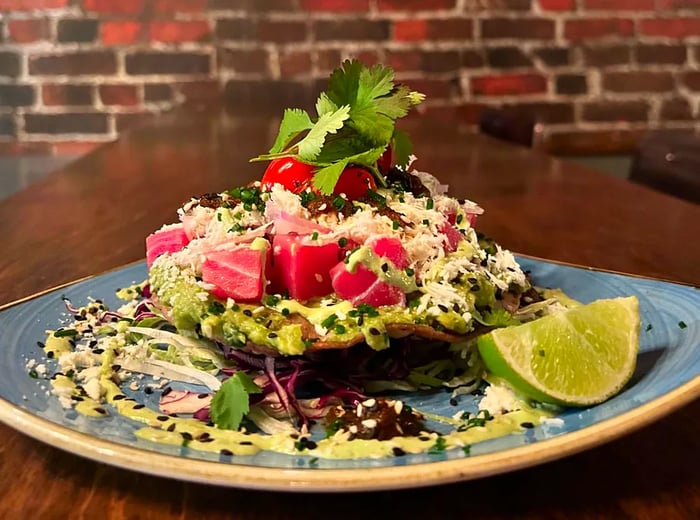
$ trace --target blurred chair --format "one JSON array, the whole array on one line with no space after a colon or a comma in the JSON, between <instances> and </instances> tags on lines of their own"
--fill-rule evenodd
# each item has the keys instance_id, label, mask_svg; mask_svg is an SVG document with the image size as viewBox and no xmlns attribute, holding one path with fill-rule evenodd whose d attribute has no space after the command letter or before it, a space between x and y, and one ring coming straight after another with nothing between
<instances>
[{"instance_id":1,"label":"blurred chair","mask_svg":"<svg viewBox=\"0 0 700 520\"><path fill-rule=\"evenodd\" d=\"M526 113L516 109L510 110L491 108L487 108L481 111L479 119L479 129L481 133L518 145L524 146L530 148L540 148L542 129L531 113Z\"/></svg>"},{"instance_id":2,"label":"blurred chair","mask_svg":"<svg viewBox=\"0 0 700 520\"><path fill-rule=\"evenodd\" d=\"M641 139L636 149L630 170L630 180L670 195L696 203L700 203L700 138L691 132L685 133L677 132L650 133Z\"/></svg>"}]
</instances>

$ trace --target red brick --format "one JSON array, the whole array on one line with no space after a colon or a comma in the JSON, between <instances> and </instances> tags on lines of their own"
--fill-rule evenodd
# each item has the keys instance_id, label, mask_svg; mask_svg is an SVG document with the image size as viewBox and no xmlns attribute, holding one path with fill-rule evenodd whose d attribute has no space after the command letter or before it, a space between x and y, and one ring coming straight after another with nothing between
<instances>
[{"instance_id":1,"label":"red brick","mask_svg":"<svg viewBox=\"0 0 700 520\"><path fill-rule=\"evenodd\" d=\"M308 75L310 74L312 66L311 56L308 51L293 51L284 53L279 56L280 75L285 78Z\"/></svg>"},{"instance_id":2,"label":"red brick","mask_svg":"<svg viewBox=\"0 0 700 520\"><path fill-rule=\"evenodd\" d=\"M388 51L386 62L390 66L397 72L412 71L417 71L421 69L422 59L421 51L415 50L398 50L396 51Z\"/></svg>"},{"instance_id":3,"label":"red brick","mask_svg":"<svg viewBox=\"0 0 700 520\"><path fill-rule=\"evenodd\" d=\"M596 10L629 11L653 11L655 8L655 0L584 0L585 9Z\"/></svg>"},{"instance_id":4,"label":"red brick","mask_svg":"<svg viewBox=\"0 0 700 520\"><path fill-rule=\"evenodd\" d=\"M169 13L196 12L205 12L207 5L207 0L154 0L152 10L157 13L164 13L171 14Z\"/></svg>"},{"instance_id":5,"label":"red brick","mask_svg":"<svg viewBox=\"0 0 700 520\"><path fill-rule=\"evenodd\" d=\"M554 38L555 28L555 24L553 20L544 18L493 18L481 20L481 30L482 38L486 39L513 38L524 40L531 39L550 39Z\"/></svg>"},{"instance_id":6,"label":"red brick","mask_svg":"<svg viewBox=\"0 0 700 520\"><path fill-rule=\"evenodd\" d=\"M545 77L534 74L511 74L511 75L476 77L471 79L471 89L474 94L488 96L513 95L544 93L547 91L547 82Z\"/></svg>"},{"instance_id":7,"label":"red brick","mask_svg":"<svg viewBox=\"0 0 700 520\"><path fill-rule=\"evenodd\" d=\"M43 84L41 88L42 94L42 101L45 106L92 106L93 102L93 97L92 93L93 87L89 85L61 84Z\"/></svg>"},{"instance_id":8,"label":"red brick","mask_svg":"<svg viewBox=\"0 0 700 520\"><path fill-rule=\"evenodd\" d=\"M99 86L99 94L103 105L134 106L139 104L139 95L137 87L134 85L110 84L104 84Z\"/></svg>"},{"instance_id":9,"label":"red brick","mask_svg":"<svg viewBox=\"0 0 700 520\"><path fill-rule=\"evenodd\" d=\"M584 104L582 108L582 117L583 121L600 122L647 121L650 106L644 101L598 101Z\"/></svg>"},{"instance_id":10,"label":"red brick","mask_svg":"<svg viewBox=\"0 0 700 520\"><path fill-rule=\"evenodd\" d=\"M456 0L378 0L378 7L380 11L416 11L450 9L454 9L456 4Z\"/></svg>"},{"instance_id":11,"label":"red brick","mask_svg":"<svg viewBox=\"0 0 700 520\"><path fill-rule=\"evenodd\" d=\"M471 39L473 35L473 23L471 19L465 18L452 18L448 19L438 19L428 20L427 24L428 40L458 40Z\"/></svg>"},{"instance_id":12,"label":"red brick","mask_svg":"<svg viewBox=\"0 0 700 520\"><path fill-rule=\"evenodd\" d=\"M220 68L224 70L230 70L237 73L269 75L269 60L268 51L263 48L247 49L236 49L218 48L218 63ZM334 66L337 66L337 60Z\"/></svg>"},{"instance_id":13,"label":"red brick","mask_svg":"<svg viewBox=\"0 0 700 520\"><path fill-rule=\"evenodd\" d=\"M142 27L141 23L133 21L106 21L101 23L100 34L100 40L106 45L110 45L131 44L139 40L142 31Z\"/></svg>"},{"instance_id":14,"label":"red brick","mask_svg":"<svg viewBox=\"0 0 700 520\"><path fill-rule=\"evenodd\" d=\"M68 5L68 0L0 0L0 12L5 11L23 11L43 9L56 9L64 7Z\"/></svg>"},{"instance_id":15,"label":"red brick","mask_svg":"<svg viewBox=\"0 0 700 520\"><path fill-rule=\"evenodd\" d=\"M428 24L426 20L401 20L394 23L393 34L393 39L399 41L422 41L428 38Z\"/></svg>"},{"instance_id":16,"label":"red brick","mask_svg":"<svg viewBox=\"0 0 700 520\"><path fill-rule=\"evenodd\" d=\"M593 18L589 19L567 20L565 27L565 36L568 40L577 41L610 36L631 36L634 31L634 22L630 19L602 18Z\"/></svg>"},{"instance_id":17,"label":"red brick","mask_svg":"<svg viewBox=\"0 0 700 520\"><path fill-rule=\"evenodd\" d=\"M257 36L259 40L267 42L276 42L280 43L304 41L308 39L309 33L306 22L301 21L273 20L260 20L257 25Z\"/></svg>"},{"instance_id":18,"label":"red brick","mask_svg":"<svg viewBox=\"0 0 700 520\"><path fill-rule=\"evenodd\" d=\"M165 21L151 22L148 27L150 40L166 43L173 43L208 40L211 30L207 21L199 20L201 21Z\"/></svg>"},{"instance_id":19,"label":"red brick","mask_svg":"<svg viewBox=\"0 0 700 520\"><path fill-rule=\"evenodd\" d=\"M19 20L9 20L7 25L10 41L18 43L30 43L42 40L47 40L49 37L49 25L47 19L21 19Z\"/></svg>"},{"instance_id":20,"label":"red brick","mask_svg":"<svg viewBox=\"0 0 700 520\"><path fill-rule=\"evenodd\" d=\"M700 35L700 18L659 18L655 19L648 19L640 20L640 33L644 35L677 38L684 38L690 36Z\"/></svg>"},{"instance_id":21,"label":"red brick","mask_svg":"<svg viewBox=\"0 0 700 520\"><path fill-rule=\"evenodd\" d=\"M605 90L612 92L624 93L639 92L665 92L672 91L675 84L671 72L631 71L633 72L609 72L604 74L602 80L602 85Z\"/></svg>"},{"instance_id":22,"label":"red brick","mask_svg":"<svg viewBox=\"0 0 700 520\"><path fill-rule=\"evenodd\" d=\"M460 96L461 91L458 79L454 78L451 82L443 79L426 79L414 78L407 81L411 88L425 94L430 100L442 99L446 99Z\"/></svg>"},{"instance_id":23,"label":"red brick","mask_svg":"<svg viewBox=\"0 0 700 520\"><path fill-rule=\"evenodd\" d=\"M83 6L86 11L94 12L118 14L136 14L141 12L143 8L143 0L83 0Z\"/></svg>"},{"instance_id":24,"label":"red brick","mask_svg":"<svg viewBox=\"0 0 700 520\"><path fill-rule=\"evenodd\" d=\"M367 65L372 66L380 63L382 60L378 52L371 50L364 51L357 51L350 54L349 58L354 59L361 61Z\"/></svg>"},{"instance_id":25,"label":"red brick","mask_svg":"<svg viewBox=\"0 0 700 520\"><path fill-rule=\"evenodd\" d=\"M356 12L363 11L368 11L370 2L368 0L300 0L300 7L305 10L314 11Z\"/></svg>"},{"instance_id":26,"label":"red brick","mask_svg":"<svg viewBox=\"0 0 700 520\"><path fill-rule=\"evenodd\" d=\"M314 51L316 65L318 72L325 75L337 67L341 60L341 52L337 49L320 49Z\"/></svg>"},{"instance_id":27,"label":"red brick","mask_svg":"<svg viewBox=\"0 0 700 520\"><path fill-rule=\"evenodd\" d=\"M682 77L682 82L684 86L691 90L696 92L700 91L700 71L690 71L685 73Z\"/></svg>"},{"instance_id":28,"label":"red brick","mask_svg":"<svg viewBox=\"0 0 700 520\"><path fill-rule=\"evenodd\" d=\"M539 0L539 4L542 10L547 11L572 11L575 7L575 0Z\"/></svg>"}]
</instances>

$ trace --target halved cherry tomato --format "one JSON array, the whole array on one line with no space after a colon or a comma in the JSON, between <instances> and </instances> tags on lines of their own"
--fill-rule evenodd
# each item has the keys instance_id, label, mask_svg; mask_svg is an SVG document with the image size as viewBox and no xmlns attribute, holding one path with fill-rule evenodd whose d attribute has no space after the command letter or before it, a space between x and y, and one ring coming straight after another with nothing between
<instances>
[{"instance_id":1,"label":"halved cherry tomato","mask_svg":"<svg viewBox=\"0 0 700 520\"><path fill-rule=\"evenodd\" d=\"M368 190L372 190L376 189L376 184L373 177L366 169L360 167L350 166L345 168L336 185L334 191L334 195L338 195L342 193L346 194L348 200L355 200L366 196Z\"/></svg>"},{"instance_id":2,"label":"halved cherry tomato","mask_svg":"<svg viewBox=\"0 0 700 520\"><path fill-rule=\"evenodd\" d=\"M299 193L308 188L317 191L313 188L312 181L315 167L301 162L291 157L287 157L271 161L266 170L261 180L263 188L271 188L273 184L278 183L294 193ZM376 184L371 174L362 167L349 166L343 172L334 189L334 195L345 193L350 201L365 196L368 190L376 188Z\"/></svg>"},{"instance_id":3,"label":"halved cherry tomato","mask_svg":"<svg viewBox=\"0 0 700 520\"><path fill-rule=\"evenodd\" d=\"M276 159L270 162L261 180L262 186L268 189L277 183L285 187L286 189L295 193L300 193L308 187L312 187L312 181L315 167L290 157Z\"/></svg>"},{"instance_id":4,"label":"halved cherry tomato","mask_svg":"<svg viewBox=\"0 0 700 520\"><path fill-rule=\"evenodd\" d=\"M391 169L394 166L393 161L393 151L392 146L390 143L387 148L377 162L377 166L379 170L382 174L387 174Z\"/></svg>"}]
</instances>

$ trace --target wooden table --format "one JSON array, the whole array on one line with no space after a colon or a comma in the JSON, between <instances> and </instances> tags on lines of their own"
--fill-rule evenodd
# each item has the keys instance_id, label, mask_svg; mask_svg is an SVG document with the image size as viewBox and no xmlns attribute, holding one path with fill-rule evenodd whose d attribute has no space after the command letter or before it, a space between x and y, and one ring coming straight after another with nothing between
<instances>
[{"instance_id":1,"label":"wooden table","mask_svg":"<svg viewBox=\"0 0 700 520\"><path fill-rule=\"evenodd\" d=\"M538 467L476 481L408 491L350 495L302 495L245 491L191 484L138 474L85 460L42 444L0 425L0 518L320 518L698 518L700 514L700 401L696 401L651 426L590 451ZM248 158L267 149L275 134L277 122L269 118L248 119L214 114L176 113L102 148L0 204L0 236L4 237L0 265L0 304L76 278L100 272L144 256L143 236L176 217L175 209L192 195L233 187L258 177L263 166L248 164ZM487 210L478 227L511 249L527 254L610 269L700 284L700 242L697 235L700 207L580 167L453 128L427 124L411 130L420 160L416 166L435 173L454 188L452 193L478 201Z\"/></svg>"}]
</instances>

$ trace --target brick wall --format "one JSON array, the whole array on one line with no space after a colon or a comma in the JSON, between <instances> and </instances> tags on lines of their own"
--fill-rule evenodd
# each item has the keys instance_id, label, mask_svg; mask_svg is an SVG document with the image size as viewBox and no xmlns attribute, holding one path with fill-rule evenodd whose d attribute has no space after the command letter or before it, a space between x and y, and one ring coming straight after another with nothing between
<instances>
[{"instance_id":1,"label":"brick wall","mask_svg":"<svg viewBox=\"0 0 700 520\"><path fill-rule=\"evenodd\" d=\"M483 106L504 106L533 114L543 125L548 143L559 149L626 148L648 128L695 128L700 101L700 0L0 0L0 150L49 150L114 139L120 131L176 104L208 102L221 93L233 105L243 106L250 101L306 104L322 78L345 57L356 56L370 62L382 61L393 66L400 77L430 96L425 108L430 116L474 125ZM279 80L261 89L260 79Z\"/></svg>"}]
</instances>

